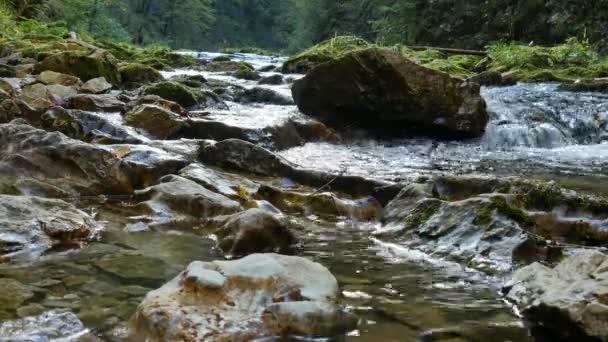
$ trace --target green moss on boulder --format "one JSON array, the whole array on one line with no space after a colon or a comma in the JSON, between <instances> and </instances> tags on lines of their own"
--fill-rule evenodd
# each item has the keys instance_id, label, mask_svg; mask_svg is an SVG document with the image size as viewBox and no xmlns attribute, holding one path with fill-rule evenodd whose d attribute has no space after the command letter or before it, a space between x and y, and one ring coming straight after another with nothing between
<instances>
[{"instance_id":1,"label":"green moss on boulder","mask_svg":"<svg viewBox=\"0 0 608 342\"><path fill-rule=\"evenodd\" d=\"M119 70L123 84L128 88L136 88L140 86L161 81L163 77L157 70L149 66L141 64L136 63L132 63L126 65L119 68Z\"/></svg>"},{"instance_id":2,"label":"green moss on boulder","mask_svg":"<svg viewBox=\"0 0 608 342\"><path fill-rule=\"evenodd\" d=\"M157 95L167 100L175 102L186 108L191 108L197 106L199 103L199 97L194 90L176 82L162 82L145 88L145 95Z\"/></svg>"},{"instance_id":3,"label":"green moss on boulder","mask_svg":"<svg viewBox=\"0 0 608 342\"><path fill-rule=\"evenodd\" d=\"M35 73L39 73L48 70L75 76L84 81L87 81L94 78L103 77L109 82L114 85L120 85L120 74L114 57L107 52L102 50L97 50L92 53L72 52L67 52L51 55L45 58L35 66Z\"/></svg>"},{"instance_id":4,"label":"green moss on boulder","mask_svg":"<svg viewBox=\"0 0 608 342\"><path fill-rule=\"evenodd\" d=\"M318 65L343 56L351 52L372 47L376 45L371 44L363 39L352 36L338 36L329 40L320 43L291 58L282 65L282 73L306 73L313 68Z\"/></svg>"}]
</instances>

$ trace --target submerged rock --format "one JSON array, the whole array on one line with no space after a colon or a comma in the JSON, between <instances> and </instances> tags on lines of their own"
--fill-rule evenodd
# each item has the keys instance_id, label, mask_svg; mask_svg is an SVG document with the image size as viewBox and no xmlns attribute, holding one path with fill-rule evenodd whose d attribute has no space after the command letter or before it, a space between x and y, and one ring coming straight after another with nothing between
<instances>
[{"instance_id":1,"label":"submerged rock","mask_svg":"<svg viewBox=\"0 0 608 342\"><path fill-rule=\"evenodd\" d=\"M188 127L181 132L181 136L192 138L217 140L238 139L261 145L274 150L281 150L299 146L312 141L339 142L340 138L336 132L318 121L312 120L305 121L293 120L288 120L276 125L260 128L248 128L229 125L223 122L204 119L190 119L188 122Z\"/></svg>"},{"instance_id":2,"label":"submerged rock","mask_svg":"<svg viewBox=\"0 0 608 342\"><path fill-rule=\"evenodd\" d=\"M326 268L304 258L271 254L254 254L242 259L233 261L192 262L185 271L159 289L149 293L137 309L134 321L140 337L155 340L226 341L249 341L255 338L294 335L333 337L355 328L357 321L337 308L338 285L336 280Z\"/></svg>"},{"instance_id":3,"label":"submerged rock","mask_svg":"<svg viewBox=\"0 0 608 342\"><path fill-rule=\"evenodd\" d=\"M25 302L34 296L33 291L27 286L16 280L8 278L0 278L0 287L2 290L0 293L0 310L15 310L19 308ZM1 337L7 337L4 335L0 335ZM1 233L4 229L0 228ZM0 325L0 332L2 329ZM2 223L0 223L0 227L1 227Z\"/></svg>"},{"instance_id":4,"label":"submerged rock","mask_svg":"<svg viewBox=\"0 0 608 342\"><path fill-rule=\"evenodd\" d=\"M287 217L274 214L268 212L260 209L250 209L248 210L225 217L219 218L215 220L220 227L215 233L219 239L219 247L223 250L225 254L235 257L245 256L250 254L267 252L286 253L298 240L289 228L294 225Z\"/></svg>"},{"instance_id":5,"label":"submerged rock","mask_svg":"<svg viewBox=\"0 0 608 342\"><path fill-rule=\"evenodd\" d=\"M264 88L260 87L256 87L249 89L245 89L237 91L235 95L235 100L239 102L248 103L261 103L281 105L289 105L294 104L292 100L286 97L271 89Z\"/></svg>"},{"instance_id":6,"label":"submerged rock","mask_svg":"<svg viewBox=\"0 0 608 342\"><path fill-rule=\"evenodd\" d=\"M267 76L262 78L258 81L258 84L263 85L279 85L284 83L284 78L282 75L278 74L274 74L274 75Z\"/></svg>"},{"instance_id":7,"label":"submerged rock","mask_svg":"<svg viewBox=\"0 0 608 342\"><path fill-rule=\"evenodd\" d=\"M191 108L197 105L198 103L197 97L193 91L187 87L179 83L173 82L162 82L148 87L144 90L146 95L157 95L164 99L172 101L178 103L186 108Z\"/></svg>"},{"instance_id":8,"label":"submerged rock","mask_svg":"<svg viewBox=\"0 0 608 342\"><path fill-rule=\"evenodd\" d=\"M525 318L541 329L546 331L555 340L589 340L608 341L608 283L608 256L598 251L584 250L579 250L552 268L536 263L518 270L505 288L508 298L514 301L522 308L522 312Z\"/></svg>"},{"instance_id":9,"label":"submerged rock","mask_svg":"<svg viewBox=\"0 0 608 342\"><path fill-rule=\"evenodd\" d=\"M95 225L92 218L72 205L60 200L48 199L36 197L0 195L0 255L8 256L31 252L42 251L51 247L56 243L81 241L86 240L94 234Z\"/></svg>"},{"instance_id":10,"label":"submerged rock","mask_svg":"<svg viewBox=\"0 0 608 342\"><path fill-rule=\"evenodd\" d=\"M146 87L143 92L147 95L156 95L161 97L164 99L175 102L188 109L199 108L205 108L209 106L220 102L219 98L214 92L191 88L180 83L174 82L162 82Z\"/></svg>"},{"instance_id":11,"label":"submerged rock","mask_svg":"<svg viewBox=\"0 0 608 342\"><path fill-rule=\"evenodd\" d=\"M561 84L557 89L562 91L585 92L608 92L608 78L599 78L601 79L596 79L578 80L573 83L565 83Z\"/></svg>"},{"instance_id":12,"label":"submerged rock","mask_svg":"<svg viewBox=\"0 0 608 342\"><path fill-rule=\"evenodd\" d=\"M276 207L289 213L297 213L307 215L311 214L333 218L340 216L347 217L354 220L361 221L370 221L379 220L382 216L383 209L379 202L374 198L370 196L355 200L341 198L334 194L329 192L300 193L300 192L282 190L268 185L261 185L255 195L266 200Z\"/></svg>"},{"instance_id":13,"label":"submerged rock","mask_svg":"<svg viewBox=\"0 0 608 342\"><path fill-rule=\"evenodd\" d=\"M261 147L248 142L236 139L229 139L207 146L202 146L199 152L199 158L204 162L224 169L268 176L289 178L298 183L314 187L324 187L328 190L339 191L354 196L367 196L371 195L378 200L381 204L385 204L393 198L399 191L401 187L389 182L379 181L357 176L336 175L328 173L309 170L299 168L275 154Z\"/></svg>"},{"instance_id":14,"label":"submerged rock","mask_svg":"<svg viewBox=\"0 0 608 342\"><path fill-rule=\"evenodd\" d=\"M104 271L113 275L129 281L149 283L156 283L160 281L164 281L173 275L178 272L175 268L165 262L161 259L147 256L136 253L123 252L113 255L105 256L94 262L95 266Z\"/></svg>"},{"instance_id":15,"label":"submerged rock","mask_svg":"<svg viewBox=\"0 0 608 342\"><path fill-rule=\"evenodd\" d=\"M485 106L485 102L479 94L479 85L452 78L448 74L423 67L390 50L374 48L353 52L341 58L319 65L308 73L305 77L294 82L292 93L295 101L301 111L337 127L355 125L363 129L380 131L384 134L391 133L401 135L409 133L422 133L437 136L474 137L482 134L489 119Z\"/></svg>"},{"instance_id":16,"label":"submerged rock","mask_svg":"<svg viewBox=\"0 0 608 342\"><path fill-rule=\"evenodd\" d=\"M232 73L232 76L238 79L251 80L257 80L262 79L260 75L257 71L246 68L242 68Z\"/></svg>"},{"instance_id":17,"label":"submerged rock","mask_svg":"<svg viewBox=\"0 0 608 342\"><path fill-rule=\"evenodd\" d=\"M0 323L0 336L7 341L68 341L72 340L85 341L95 341L97 340L93 335L89 334L89 331L73 312L63 312L59 311L49 311L40 315L28 317L17 320L10 320Z\"/></svg>"}]
</instances>

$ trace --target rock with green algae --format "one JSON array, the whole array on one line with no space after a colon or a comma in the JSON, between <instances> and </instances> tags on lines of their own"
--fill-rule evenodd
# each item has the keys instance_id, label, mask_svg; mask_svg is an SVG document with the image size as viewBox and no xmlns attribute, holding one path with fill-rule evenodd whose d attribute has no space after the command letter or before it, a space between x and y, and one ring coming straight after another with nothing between
<instances>
[{"instance_id":1,"label":"rock with green algae","mask_svg":"<svg viewBox=\"0 0 608 342\"><path fill-rule=\"evenodd\" d=\"M262 79L260 75L257 71L246 68L242 68L232 73L232 76L238 79L251 80L257 80Z\"/></svg>"},{"instance_id":2,"label":"rock with green algae","mask_svg":"<svg viewBox=\"0 0 608 342\"><path fill-rule=\"evenodd\" d=\"M228 61L224 61L220 62L214 62L210 63L206 66L206 70L212 72L237 72L241 70L248 70L253 71L254 67L249 64L244 62Z\"/></svg>"},{"instance_id":3,"label":"rock with green algae","mask_svg":"<svg viewBox=\"0 0 608 342\"><path fill-rule=\"evenodd\" d=\"M114 85L120 85L120 73L118 69L116 59L106 51L101 50L97 50L91 53L71 52L60 53L48 56L36 65L34 72L39 73L48 70L75 76L86 82L87 81L94 78L103 77L109 82Z\"/></svg>"},{"instance_id":4,"label":"rock with green algae","mask_svg":"<svg viewBox=\"0 0 608 342\"><path fill-rule=\"evenodd\" d=\"M192 108L199 105L199 98L193 89L176 82L162 82L157 84L146 87L144 91L145 95L157 95L167 100L175 102L186 108Z\"/></svg>"},{"instance_id":5,"label":"rock with green algae","mask_svg":"<svg viewBox=\"0 0 608 342\"><path fill-rule=\"evenodd\" d=\"M128 88L131 89L137 88L141 86L161 81L163 78L161 74L155 69L149 66L142 64L135 63L131 63L120 67L119 70L123 84Z\"/></svg>"}]
</instances>

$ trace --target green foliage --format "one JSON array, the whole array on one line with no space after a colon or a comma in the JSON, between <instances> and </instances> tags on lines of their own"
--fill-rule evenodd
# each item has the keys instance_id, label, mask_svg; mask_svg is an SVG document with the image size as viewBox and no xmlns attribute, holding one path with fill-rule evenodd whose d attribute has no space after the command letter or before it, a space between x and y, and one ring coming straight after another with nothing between
<instances>
[{"instance_id":1,"label":"green foliage","mask_svg":"<svg viewBox=\"0 0 608 342\"><path fill-rule=\"evenodd\" d=\"M30 19L28 20L23 20L18 22L17 26L20 32L25 34L42 35L50 35L59 37L63 37L68 35L69 31L66 27L66 23L61 21L59 22L45 23Z\"/></svg>"},{"instance_id":2,"label":"green foliage","mask_svg":"<svg viewBox=\"0 0 608 342\"><path fill-rule=\"evenodd\" d=\"M556 81L565 82L581 78L603 77L608 71L606 67L608 63L600 58L587 41L580 41L575 38L570 38L565 43L552 47L533 46L516 44L495 44L487 47L488 54L491 59L490 68L499 71L505 71L514 70L518 71L519 79L526 81Z\"/></svg>"},{"instance_id":3,"label":"green foliage","mask_svg":"<svg viewBox=\"0 0 608 342\"><path fill-rule=\"evenodd\" d=\"M3 1L0 0L0 35L3 37L7 37L14 36L17 31L17 27L15 22L13 18L13 14L10 7Z\"/></svg>"}]
</instances>

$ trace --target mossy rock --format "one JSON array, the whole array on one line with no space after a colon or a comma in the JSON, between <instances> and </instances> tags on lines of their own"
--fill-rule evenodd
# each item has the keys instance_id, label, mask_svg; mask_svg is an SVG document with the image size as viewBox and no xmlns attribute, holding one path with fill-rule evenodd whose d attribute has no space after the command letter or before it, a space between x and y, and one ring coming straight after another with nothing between
<instances>
[{"instance_id":1,"label":"mossy rock","mask_svg":"<svg viewBox=\"0 0 608 342\"><path fill-rule=\"evenodd\" d=\"M219 56L212 59L213 62L227 62L231 61L231 58L227 56Z\"/></svg>"},{"instance_id":2,"label":"mossy rock","mask_svg":"<svg viewBox=\"0 0 608 342\"><path fill-rule=\"evenodd\" d=\"M99 50L89 54L74 52L66 52L49 56L36 65L34 72L39 73L48 70L75 76L86 82L87 81L94 78L103 77L109 82L114 85L120 85L120 74L114 57L105 51Z\"/></svg>"},{"instance_id":3,"label":"mossy rock","mask_svg":"<svg viewBox=\"0 0 608 342\"><path fill-rule=\"evenodd\" d=\"M525 228L532 227L534 224L534 220L524 212L524 210L512 204L508 203L505 197L499 196L495 196L490 199L490 203L486 207L482 208L476 218L474 219L473 224L478 225L486 225L491 223L494 217L494 213L501 215L517 223Z\"/></svg>"},{"instance_id":4,"label":"mossy rock","mask_svg":"<svg viewBox=\"0 0 608 342\"><path fill-rule=\"evenodd\" d=\"M238 70L233 73L233 77L238 78L236 79L253 80L257 80L261 79L261 77L259 73L253 70L247 68L243 68Z\"/></svg>"},{"instance_id":5,"label":"mossy rock","mask_svg":"<svg viewBox=\"0 0 608 342\"><path fill-rule=\"evenodd\" d=\"M160 59L152 57L152 58L135 59L135 63L149 66L157 70L171 70L172 68L164 61Z\"/></svg>"},{"instance_id":6,"label":"mossy rock","mask_svg":"<svg viewBox=\"0 0 608 342\"><path fill-rule=\"evenodd\" d=\"M151 86L146 87L144 91L146 95L157 95L167 100L178 103L186 108L192 108L199 104L200 95L196 94L194 90L176 82L162 82Z\"/></svg>"},{"instance_id":7,"label":"mossy rock","mask_svg":"<svg viewBox=\"0 0 608 342\"><path fill-rule=\"evenodd\" d=\"M214 62L210 63L206 66L207 71L214 72L237 72L241 70L252 70L253 72L254 68L250 63L231 61L225 61L223 62Z\"/></svg>"},{"instance_id":8,"label":"mossy rock","mask_svg":"<svg viewBox=\"0 0 608 342\"><path fill-rule=\"evenodd\" d=\"M441 206L441 200L435 199L427 199L420 202L408 215L405 219L405 223L408 229L416 229L418 228L427 222L437 213Z\"/></svg>"},{"instance_id":9,"label":"mossy rock","mask_svg":"<svg viewBox=\"0 0 608 342\"><path fill-rule=\"evenodd\" d=\"M141 64L136 63L133 63L120 67L119 70L123 84L129 88L135 88L144 85L157 82L163 80L163 76L155 69L149 66Z\"/></svg>"}]
</instances>

